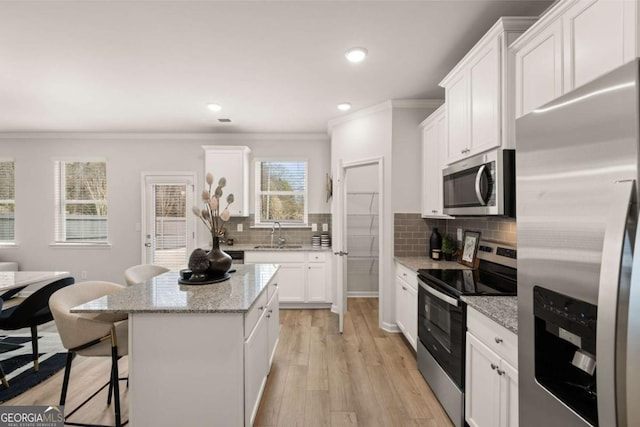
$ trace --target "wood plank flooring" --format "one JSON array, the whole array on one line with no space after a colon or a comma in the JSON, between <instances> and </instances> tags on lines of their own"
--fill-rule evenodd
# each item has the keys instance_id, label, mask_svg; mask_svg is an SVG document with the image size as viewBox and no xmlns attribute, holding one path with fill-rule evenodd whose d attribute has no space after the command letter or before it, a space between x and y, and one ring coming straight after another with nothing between
<instances>
[{"instance_id":1,"label":"wood plank flooring","mask_svg":"<svg viewBox=\"0 0 640 427\"><path fill-rule=\"evenodd\" d=\"M345 317L344 334L339 334L337 316L326 310L281 310L282 327L279 345L255 423L256 427L323 426L339 427L414 426L448 427L452 424L418 371L414 353L399 334L386 333L378 328L378 300L370 298L349 298L348 311Z\"/></svg>"},{"instance_id":2,"label":"wood plank flooring","mask_svg":"<svg viewBox=\"0 0 640 427\"><path fill-rule=\"evenodd\" d=\"M397 427L448 427L452 424L418 371L414 353L399 334L386 333L378 328L378 300L370 298L349 298L348 311L345 317L344 334L338 334L338 317L327 310L282 310L280 314L282 326L279 345L255 422L256 427L287 427L294 426L315 427L370 427L382 426ZM109 378L109 360L100 358L84 358L79 356L74 360L66 408L74 408ZM57 404L61 389L63 370L48 380L2 405ZM114 423L112 408L106 406L106 390L73 417L74 421L108 424ZM121 395L124 419L128 419L127 390L123 385ZM126 375L127 357L120 361L121 372ZM45 327L54 330L52 324Z\"/></svg>"}]
</instances>

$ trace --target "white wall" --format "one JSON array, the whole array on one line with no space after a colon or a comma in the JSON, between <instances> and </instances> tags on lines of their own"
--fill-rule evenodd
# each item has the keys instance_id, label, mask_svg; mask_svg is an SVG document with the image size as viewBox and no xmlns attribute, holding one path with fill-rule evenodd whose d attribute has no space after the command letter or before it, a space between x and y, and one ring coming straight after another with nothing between
<instances>
[{"instance_id":1,"label":"white wall","mask_svg":"<svg viewBox=\"0 0 640 427\"><path fill-rule=\"evenodd\" d=\"M12 135L2 134L0 138L0 157L14 158L16 163L16 248L0 248L0 260L18 261L22 270L67 270L80 281L82 271L87 271L87 280L105 280L123 283L123 271L128 267L141 262L141 236L135 225L141 222L141 171L195 171L198 181L196 195L200 194L200 189L204 180L204 152L201 145L227 144L248 145L252 150L252 155L263 157L300 157L309 159L309 199L311 213L328 213L331 206L325 202L325 175L330 169L330 145L326 135L184 135L162 134L153 135L97 134ZM108 212L110 248L67 248L50 246L54 239L54 185L53 158L78 156L106 157L108 174ZM253 192L253 180L249 188Z\"/></svg>"},{"instance_id":2,"label":"white wall","mask_svg":"<svg viewBox=\"0 0 640 427\"><path fill-rule=\"evenodd\" d=\"M394 296L393 233L393 213L407 210L420 212L420 132L417 125L440 105L441 101L408 100L410 101L389 101L331 122L331 165L334 175L337 177L341 162L351 162L376 157L383 157L383 180L382 197L383 211L381 221L383 230L381 237L383 244L383 249L379 259L383 277L379 282L380 300L381 326L386 329L395 329ZM333 207L334 228L334 243L340 239L340 219L334 202ZM415 185L403 185L402 181L415 176ZM397 137L398 150L405 150L396 154L398 161L393 160Z\"/></svg>"}]
</instances>

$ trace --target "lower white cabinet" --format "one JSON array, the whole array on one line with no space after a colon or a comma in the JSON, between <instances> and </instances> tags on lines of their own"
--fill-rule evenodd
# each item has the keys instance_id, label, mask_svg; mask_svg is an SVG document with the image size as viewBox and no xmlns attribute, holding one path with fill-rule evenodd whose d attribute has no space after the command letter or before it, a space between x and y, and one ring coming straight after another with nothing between
<instances>
[{"instance_id":1,"label":"lower white cabinet","mask_svg":"<svg viewBox=\"0 0 640 427\"><path fill-rule=\"evenodd\" d=\"M465 418L470 427L518 427L518 370L507 360L513 360L513 354L507 345L504 352L498 347L504 343L508 344L518 339L515 335L471 308L468 308L468 330L466 338ZM473 331L477 331L480 337L476 337ZM488 337L489 333L493 342L489 342ZM475 325L479 320L481 325ZM489 329L495 327L495 330Z\"/></svg>"},{"instance_id":2,"label":"lower white cabinet","mask_svg":"<svg viewBox=\"0 0 640 427\"><path fill-rule=\"evenodd\" d=\"M293 252L247 251L245 255L245 264L264 263L280 264L279 277L279 298L281 303L306 304L318 303L325 304L331 302L331 257L326 256L326 252L305 252L301 251Z\"/></svg>"},{"instance_id":3,"label":"lower white cabinet","mask_svg":"<svg viewBox=\"0 0 640 427\"><path fill-rule=\"evenodd\" d=\"M417 350L417 317L418 305L417 282L416 273L397 263L396 264L396 290L395 294L396 300L395 308L396 314L396 323L414 350Z\"/></svg>"},{"instance_id":4,"label":"lower white cabinet","mask_svg":"<svg viewBox=\"0 0 640 427\"><path fill-rule=\"evenodd\" d=\"M258 300L247 315L244 326L250 326L252 311L259 313L259 318L253 329L245 339L244 346L244 367L245 403L244 407L245 413L245 426L252 426L256 416L276 349L279 338L280 327L279 320L279 283L270 297L268 304L264 305L263 301ZM279 272L276 282L280 280Z\"/></svg>"}]
</instances>

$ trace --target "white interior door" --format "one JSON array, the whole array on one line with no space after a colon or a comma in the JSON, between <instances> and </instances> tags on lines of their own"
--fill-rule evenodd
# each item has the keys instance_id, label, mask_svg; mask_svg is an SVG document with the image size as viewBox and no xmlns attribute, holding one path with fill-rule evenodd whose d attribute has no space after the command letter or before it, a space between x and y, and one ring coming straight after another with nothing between
<instances>
[{"instance_id":1,"label":"white interior door","mask_svg":"<svg viewBox=\"0 0 640 427\"><path fill-rule=\"evenodd\" d=\"M187 267L189 257L195 246L195 218L191 212L194 202L195 180L195 173L155 173L143 173L142 182L143 187L142 256L142 263L159 265L172 269L178 269Z\"/></svg>"},{"instance_id":2,"label":"white interior door","mask_svg":"<svg viewBox=\"0 0 640 427\"><path fill-rule=\"evenodd\" d=\"M347 274L348 256L349 250L348 246L347 231L348 224L347 217L348 208L347 197L347 182L349 170L355 168L364 166L377 165L378 185L379 190L378 209L378 236L382 236L382 232L383 186L383 169L382 158L376 158L350 162L347 163L340 161L337 173L336 186L336 201L337 205L336 226L336 233L334 237L334 255L336 258L336 307L339 317L339 330L342 334L344 326L344 316L347 310ZM378 262L378 283L383 283L382 278L382 271L381 267L382 263ZM379 293L379 304L381 304L385 295L381 286ZM382 239L378 238L378 254L382 254ZM381 316L382 310L379 310Z\"/></svg>"}]
</instances>

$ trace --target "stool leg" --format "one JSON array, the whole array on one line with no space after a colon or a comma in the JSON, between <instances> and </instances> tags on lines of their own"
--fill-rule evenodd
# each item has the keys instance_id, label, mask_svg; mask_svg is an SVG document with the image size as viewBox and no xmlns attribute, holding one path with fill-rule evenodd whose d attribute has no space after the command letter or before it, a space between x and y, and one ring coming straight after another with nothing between
<instances>
[{"instance_id":1,"label":"stool leg","mask_svg":"<svg viewBox=\"0 0 640 427\"><path fill-rule=\"evenodd\" d=\"M112 362L111 370L110 375L111 373L109 384L108 396L107 403L108 407L111 404L113 392L114 377L114 373L113 364ZM117 380L118 379L114 380L117 381Z\"/></svg>"},{"instance_id":2,"label":"stool leg","mask_svg":"<svg viewBox=\"0 0 640 427\"><path fill-rule=\"evenodd\" d=\"M35 325L31 326L32 348L33 359L34 365L34 371L37 372L39 371L38 348L38 338L37 327L38 326Z\"/></svg>"},{"instance_id":3,"label":"stool leg","mask_svg":"<svg viewBox=\"0 0 640 427\"><path fill-rule=\"evenodd\" d=\"M60 403L61 406L65 404L67 392L70 373L73 357L73 352L69 351L67 354L67 357L65 370L61 394Z\"/></svg>"},{"instance_id":4,"label":"stool leg","mask_svg":"<svg viewBox=\"0 0 640 427\"><path fill-rule=\"evenodd\" d=\"M4 371L1 364L0 365L0 372L1 378L0 380L2 384L5 389L9 388L9 385Z\"/></svg>"},{"instance_id":5,"label":"stool leg","mask_svg":"<svg viewBox=\"0 0 640 427\"><path fill-rule=\"evenodd\" d=\"M112 378L115 408L116 427L121 427L120 399L119 392L118 375L118 366L117 345L112 345Z\"/></svg>"}]
</instances>

